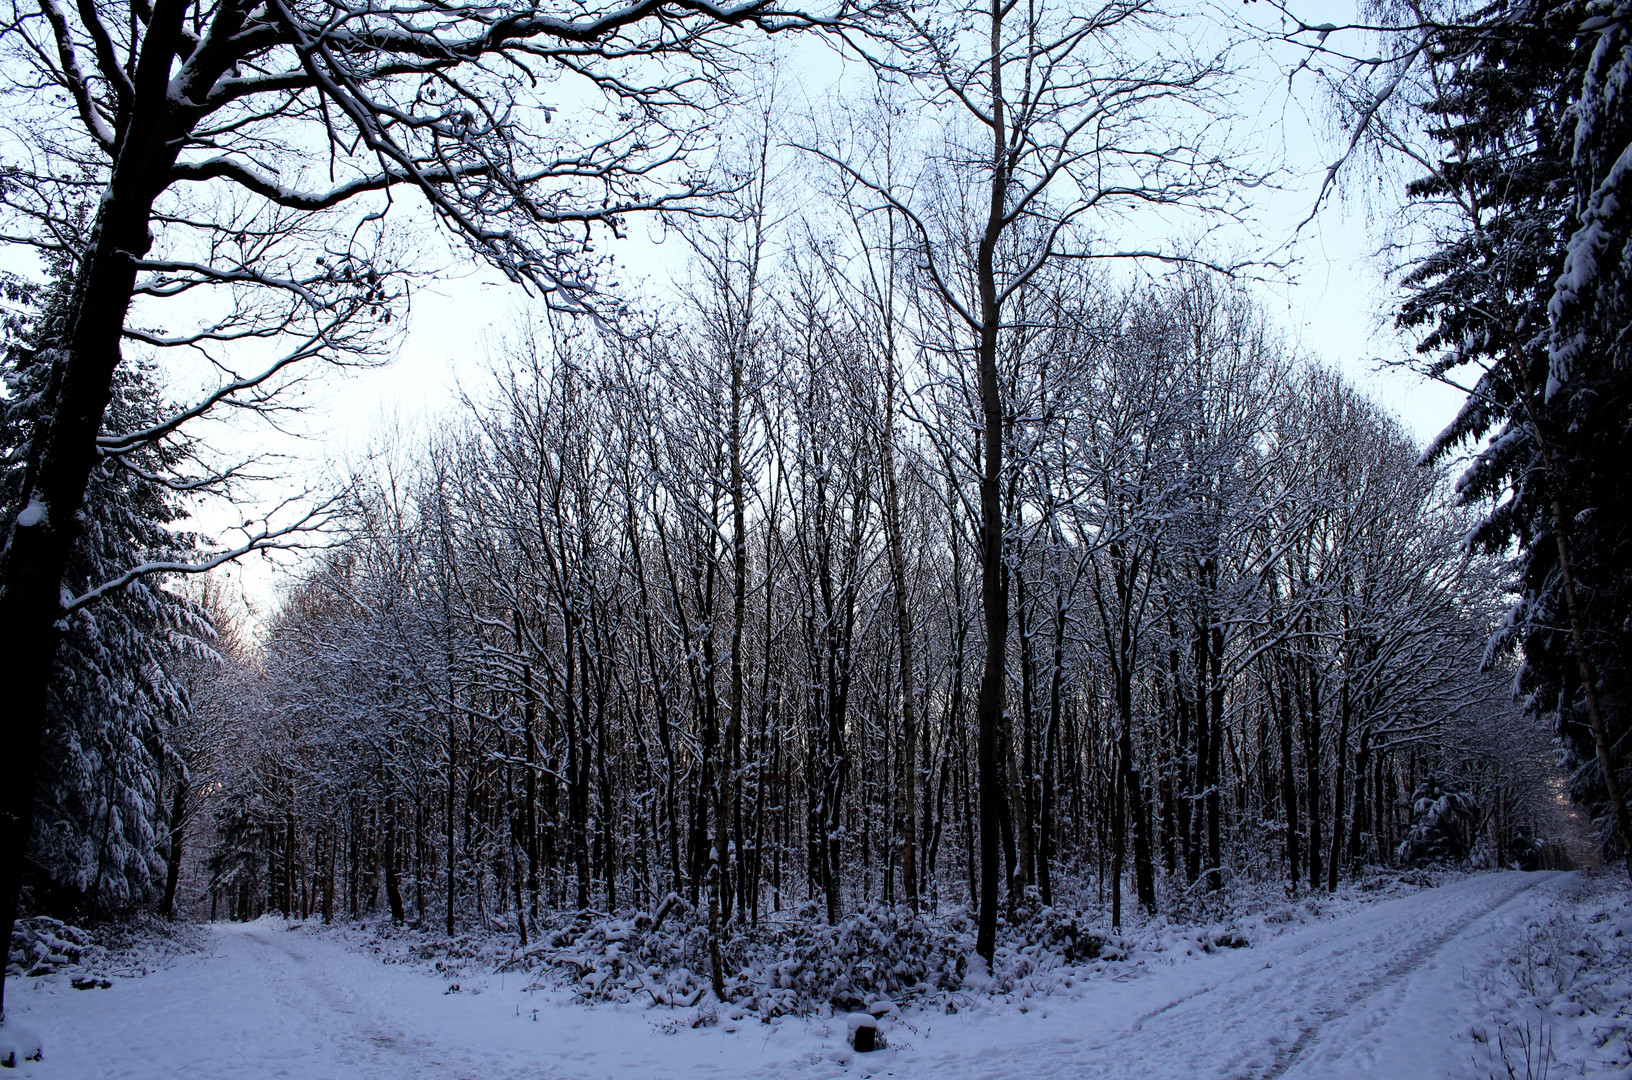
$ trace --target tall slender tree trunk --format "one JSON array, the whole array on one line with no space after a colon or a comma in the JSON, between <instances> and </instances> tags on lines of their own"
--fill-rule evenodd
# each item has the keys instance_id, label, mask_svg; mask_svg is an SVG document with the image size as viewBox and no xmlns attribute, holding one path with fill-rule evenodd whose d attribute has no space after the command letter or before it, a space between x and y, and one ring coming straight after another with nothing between
<instances>
[{"instance_id":1,"label":"tall slender tree trunk","mask_svg":"<svg viewBox=\"0 0 1632 1080\"><path fill-rule=\"evenodd\" d=\"M1009 712L1008 779L1017 846L1017 865L1012 873L1010 888L1012 893L1023 894L1025 888L1035 883L1035 810L1032 778L1035 773L1034 706L1035 656L1032 642L1034 627L1025 578L1018 570L1013 576L1015 585L1021 677L1018 712Z\"/></svg>"},{"instance_id":2,"label":"tall slender tree trunk","mask_svg":"<svg viewBox=\"0 0 1632 1080\"><path fill-rule=\"evenodd\" d=\"M1005 659L1008 623L1008 588L1004 547L1004 522L1001 496L1003 412L997 365L997 348L1001 315L996 276L997 246L1002 234L1009 183L1001 57L1003 17L1009 7L1000 0L992 0L990 9L992 170L987 219L977 250L976 278L979 296L978 381L982 420L982 471L980 483L982 600L986 652L977 705L981 867L976 952L989 963L994 955L1000 872L999 832L1002 815L1002 765L999 759L1005 701Z\"/></svg>"},{"instance_id":3,"label":"tall slender tree trunk","mask_svg":"<svg viewBox=\"0 0 1632 1080\"><path fill-rule=\"evenodd\" d=\"M178 886L185 839L185 821L188 808L189 783L184 775L178 776L172 799L168 823L168 853L164 891L158 913L168 919L173 919L175 899Z\"/></svg>"},{"instance_id":4,"label":"tall slender tree trunk","mask_svg":"<svg viewBox=\"0 0 1632 1080\"><path fill-rule=\"evenodd\" d=\"M723 916L730 918L733 883L740 874L740 828L734 838L730 832L736 821L736 789L739 773L737 759L742 738L745 681L742 654L747 584L747 546L743 449L744 397L742 348L740 342L730 357L730 410L728 438L730 496L732 501L732 615L730 645L728 715L719 767L719 815L716 825L716 840L721 866ZM754 284L750 279L750 296Z\"/></svg>"},{"instance_id":5,"label":"tall slender tree trunk","mask_svg":"<svg viewBox=\"0 0 1632 1080\"><path fill-rule=\"evenodd\" d=\"M513 613L516 650L522 659L520 675L521 713L524 757L523 780L522 844L527 863L526 887L530 912L536 921L538 910L540 881L537 796L539 763L536 727L536 697L534 692L532 669L522 612L517 608Z\"/></svg>"},{"instance_id":6,"label":"tall slender tree trunk","mask_svg":"<svg viewBox=\"0 0 1632 1080\"><path fill-rule=\"evenodd\" d=\"M1279 681L1278 708L1281 796L1286 854L1288 862L1288 887L1294 895L1300 883L1300 824L1298 818L1298 796L1295 767L1292 711L1288 686L1289 677L1284 671Z\"/></svg>"},{"instance_id":7,"label":"tall slender tree trunk","mask_svg":"<svg viewBox=\"0 0 1632 1080\"><path fill-rule=\"evenodd\" d=\"M1064 596L1056 599L1052 665L1047 722L1044 734L1043 762L1038 861L1039 884L1042 902L1047 906L1053 903L1051 867L1055 829L1055 776L1060 732L1064 676L1064 650L1066 615Z\"/></svg>"},{"instance_id":8,"label":"tall slender tree trunk","mask_svg":"<svg viewBox=\"0 0 1632 1080\"><path fill-rule=\"evenodd\" d=\"M1318 893L1322 884L1322 850L1321 827L1322 806L1321 783L1321 707L1319 691L1319 673L1309 664L1307 689L1302 718L1302 730L1304 745L1305 784L1307 799L1309 841L1308 846L1310 890Z\"/></svg>"},{"instance_id":9,"label":"tall slender tree trunk","mask_svg":"<svg viewBox=\"0 0 1632 1080\"><path fill-rule=\"evenodd\" d=\"M1176 645L1169 651L1169 665L1173 688L1176 718L1176 744L1180 758L1177 766L1179 791L1176 801L1176 828L1182 849L1182 856L1187 882L1194 883L1200 874L1200 853L1193 830L1199 774L1199 756L1192 747L1191 735L1194 724L1190 696L1186 691L1180 652ZM1174 640L1178 641L1178 628L1170 622L1170 632Z\"/></svg>"},{"instance_id":10,"label":"tall slender tree trunk","mask_svg":"<svg viewBox=\"0 0 1632 1080\"><path fill-rule=\"evenodd\" d=\"M1330 892L1336 892L1348 837L1345 800L1348 792L1348 755L1347 748L1352 716L1352 700L1347 671L1340 691L1339 716L1339 732L1335 747L1335 759L1336 767L1333 792L1334 802L1333 830L1328 868L1327 887Z\"/></svg>"},{"instance_id":11,"label":"tall slender tree trunk","mask_svg":"<svg viewBox=\"0 0 1632 1080\"><path fill-rule=\"evenodd\" d=\"M447 935L452 938L456 929L456 844L455 819L457 788L456 749L456 734L452 688L450 684L450 691L447 718L448 773L445 806L446 872L446 901L445 924Z\"/></svg>"},{"instance_id":12,"label":"tall slender tree trunk","mask_svg":"<svg viewBox=\"0 0 1632 1080\"><path fill-rule=\"evenodd\" d=\"M1367 853L1365 838L1370 829L1371 810L1369 806L1368 781L1371 764L1370 730L1366 724L1362 723L1355 757L1353 806L1348 859L1352 874L1361 866Z\"/></svg>"},{"instance_id":13,"label":"tall slender tree trunk","mask_svg":"<svg viewBox=\"0 0 1632 1080\"><path fill-rule=\"evenodd\" d=\"M383 821L384 843L384 866L387 900L393 922L400 926L405 920L404 904L401 892L397 845L396 796L387 796Z\"/></svg>"},{"instance_id":14,"label":"tall slender tree trunk","mask_svg":"<svg viewBox=\"0 0 1632 1080\"><path fill-rule=\"evenodd\" d=\"M1225 687L1221 672L1224 647L1224 631L1215 620L1209 630L1210 639L1208 681L1210 719L1208 724L1209 740L1206 805L1208 862L1208 889L1214 892L1222 887L1222 762L1223 752Z\"/></svg>"},{"instance_id":15,"label":"tall slender tree trunk","mask_svg":"<svg viewBox=\"0 0 1632 1080\"><path fill-rule=\"evenodd\" d=\"M575 905L580 911L589 909L591 880L588 816L588 799L591 764L586 736L590 713L589 676L585 659L582 619L568 614L564 619L563 643L566 660L565 716L568 739L567 795L569 823L575 872Z\"/></svg>"},{"instance_id":16,"label":"tall slender tree trunk","mask_svg":"<svg viewBox=\"0 0 1632 1080\"><path fill-rule=\"evenodd\" d=\"M1119 828L1125 828L1125 820L1131 816L1133 827L1136 898L1147 914L1155 912L1154 867L1149 815L1144 793L1143 780L1135 758L1133 727L1131 672L1125 666L1118 676L1121 684L1118 688L1119 728L1118 744L1119 774L1119 799L1126 809L1118 818ZM1119 851L1125 847L1125 842L1118 840ZM1123 663L1131 664L1131 657ZM1117 873L1120 882L1120 868Z\"/></svg>"},{"instance_id":17,"label":"tall slender tree trunk","mask_svg":"<svg viewBox=\"0 0 1632 1080\"><path fill-rule=\"evenodd\" d=\"M916 911L919 904L918 830L917 826L919 710L915 680L916 658L908 591L897 465L895 461L895 376L893 354L887 360L881 471L885 500L886 536L899 660L900 708L902 723L901 786L896 814L896 829L900 844L902 879L906 903Z\"/></svg>"},{"instance_id":18,"label":"tall slender tree trunk","mask_svg":"<svg viewBox=\"0 0 1632 1080\"><path fill-rule=\"evenodd\" d=\"M1112 780L1113 793L1110 805L1112 840L1112 867L1110 877L1112 904L1112 928L1119 931L1122 924L1122 882L1124 871L1126 843L1125 770L1120 759L1122 752L1118 749L1112 752L1117 759Z\"/></svg>"}]
</instances>

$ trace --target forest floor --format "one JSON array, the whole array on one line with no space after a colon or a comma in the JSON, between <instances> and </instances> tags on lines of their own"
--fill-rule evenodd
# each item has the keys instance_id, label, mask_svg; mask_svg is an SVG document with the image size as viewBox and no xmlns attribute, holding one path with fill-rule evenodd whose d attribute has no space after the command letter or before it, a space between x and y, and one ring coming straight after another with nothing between
<instances>
[{"instance_id":1,"label":"forest floor","mask_svg":"<svg viewBox=\"0 0 1632 1080\"><path fill-rule=\"evenodd\" d=\"M628 1003L582 1006L566 992L532 989L526 975L441 976L359 951L342 934L274 921L210 926L202 950L165 958L147 975L114 979L109 989L73 990L66 974L15 981L8 991L8 1030L38 1038L44 1057L0 1074L47 1080L226 1078L324 1080L540 1080L551 1078L835 1077L1014 1078L1437 1078L1580 1075L1632 1078L1632 898L1623 882L1571 873L1494 872L1455 877L1442 886L1366 904L1331 901L1316 922L1254 928L1250 948L1151 953L1060 983L1055 993L1021 1000L970 994L956 1013L911 1008L883 1023L887 1048L859 1055L847 1043L846 1017L735 1017L727 1005L712 1026L692 1027L698 1010Z\"/></svg>"}]
</instances>

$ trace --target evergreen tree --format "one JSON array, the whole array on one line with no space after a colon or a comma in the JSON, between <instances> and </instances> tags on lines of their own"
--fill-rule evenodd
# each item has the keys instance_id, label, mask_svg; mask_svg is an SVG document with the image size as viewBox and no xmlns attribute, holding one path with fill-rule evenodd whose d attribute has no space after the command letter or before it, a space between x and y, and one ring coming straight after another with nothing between
<instances>
[{"instance_id":1,"label":"evergreen tree","mask_svg":"<svg viewBox=\"0 0 1632 1080\"><path fill-rule=\"evenodd\" d=\"M1412 823L1406 839L1401 845L1398 854L1401 861L1416 866L1464 862L1470 854L1469 840L1477 808L1472 796L1467 792L1445 783L1438 777L1429 774L1411 795Z\"/></svg>"},{"instance_id":2,"label":"evergreen tree","mask_svg":"<svg viewBox=\"0 0 1632 1080\"><path fill-rule=\"evenodd\" d=\"M1478 447L1457 486L1464 501L1490 507L1469 539L1478 548L1497 553L1515 549L1518 596L1494 643L1523 650L1519 684L1533 711L1553 714L1574 764L1571 793L1601 820L1606 848L1628 845L1625 801L1614 782L1614 741L1626 732L1626 692L1626 518L1615 497L1628 449L1623 371L1597 343L1615 336L1613 314L1595 298L1590 312L1564 298L1588 261L1580 230L1608 235L1589 218L1606 200L1582 196L1613 168L1583 162L1582 131L1591 145L1625 135L1624 108L1591 105L1594 85L1611 83L1608 43L1624 23L1579 0L1550 3L1498 2L1442 36L1431 56L1431 94L1420 106L1439 153L1437 167L1407 188L1412 199L1441 209L1439 241L1407 274L1398 325L1420 332L1427 374L1447 379L1466 365L1481 371L1457 417L1431 445L1427 456L1440 459L1466 443Z\"/></svg>"},{"instance_id":3,"label":"evergreen tree","mask_svg":"<svg viewBox=\"0 0 1632 1080\"><path fill-rule=\"evenodd\" d=\"M1632 2L1594 3L1581 29L1591 53L1572 114L1573 230L1551 300L1547 401L1559 417L1561 503L1571 514L1568 550L1573 563L1572 630L1581 634L1573 667L1562 655L1555 661L1562 726L1576 763L1575 790L1593 809L1607 838L1616 832L1632 874L1632 818L1627 805L1632 726L1632 510L1626 498L1627 461L1632 460L1632 105L1627 99L1632 72Z\"/></svg>"},{"instance_id":4,"label":"evergreen tree","mask_svg":"<svg viewBox=\"0 0 1632 1080\"><path fill-rule=\"evenodd\" d=\"M169 856L161 787L185 780L185 766L169 746L165 732L185 716L189 702L176 674L183 651L203 648L211 632L197 605L168 587L165 576L153 574L109 592L68 615L50 695L43 757L26 879L35 908L65 915L96 914L147 902L162 888ZM183 559L195 545L192 535L172 528L186 517L181 501L165 480L191 456L187 442L161 438L117 454L105 453L92 475L84 509L84 527L70 560L63 587L71 597L83 596L140 564ZM54 316L62 299L51 286L19 299L39 301L37 318L13 312L2 368L8 394L0 404L0 498L14 510L34 462L33 433L52 407L55 371ZM123 435L148 429L166 414L152 365L130 364L121 368L104 422L104 434Z\"/></svg>"}]
</instances>

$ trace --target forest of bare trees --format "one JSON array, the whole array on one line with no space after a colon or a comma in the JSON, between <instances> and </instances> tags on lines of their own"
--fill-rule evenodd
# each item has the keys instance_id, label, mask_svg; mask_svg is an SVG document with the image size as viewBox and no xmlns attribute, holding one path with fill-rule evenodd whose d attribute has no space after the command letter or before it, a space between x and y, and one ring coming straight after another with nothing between
<instances>
[{"instance_id":1,"label":"forest of bare trees","mask_svg":"<svg viewBox=\"0 0 1632 1080\"><path fill-rule=\"evenodd\" d=\"M298 587L257 649L231 668L233 729L216 799L222 832L207 881L215 915L384 913L446 926L504 920L523 938L540 908L655 909L671 890L722 925L815 901L829 921L870 902L957 907L979 896L976 691L983 652L978 545L978 401L955 376L915 362L892 365L865 303L803 255L778 268L717 263L686 311L637 340L526 339L495 361L492 380L430 445L395 447L360 478L351 537ZM1489 862L1534 859L1535 808L1549 796L1544 746L1521 732L1508 670L1479 668L1500 595L1498 566L1459 553L1467 521L1396 422L1329 370L1289 358L1245 295L1200 272L1125 291L1073 275L1054 281L1000 361L1006 466L1001 487L1014 632L1003 657L1012 681L997 742L1004 908L1097 890L1121 921L1124 883L1146 912L1192 910L1234 878L1282 880L1290 893L1331 889L1365 865L1408 861L1412 795L1426 780L1477 796L1481 817L1465 833ZM704 250L752 250L752 231Z\"/></svg>"},{"instance_id":2,"label":"forest of bare trees","mask_svg":"<svg viewBox=\"0 0 1632 1080\"><path fill-rule=\"evenodd\" d=\"M1627 4L1373 10L1357 25L1310 24L1276 3L1257 24L1135 0L1078 5L839 3L818 9L689 0L568 6L199 0L13 3L5 5L4 243L38 263L3 275L6 391L0 407L0 678L10 702L0 726L0 923L24 913L364 917L513 935L522 947L562 912L685 912L706 939L713 992L726 999L733 937L786 910L830 926L863 909L968 915L978 957L1038 908L1104 908L1110 925L1207 915L1240 889L1329 892L1382 866L1559 866L1569 798L1589 811L1604 852L1632 855L1626 797L1624 461L1625 291L1626 113L1615 103L1632 61ZM1419 346L1418 370L1468 395L1452 426L1427 446L1348 377L1289 338L1264 301L1289 261L1252 237L1254 202L1285 177L1241 145L1233 109L1249 50L1276 45L1326 82L1346 148L1311 207L1362 150L1413 176L1399 183L1396 326ZM430 265L415 234L432 227L535 301L459 359L482 369L427 425L387 431L331 484L285 484L275 446L323 370L385 363ZM297 548L275 608L246 614L210 570ZM628 284L616 246L650 220L683 255L655 297ZM863 90L791 104L805 65L844 62ZM186 524L211 499L236 525L208 536Z\"/></svg>"}]
</instances>

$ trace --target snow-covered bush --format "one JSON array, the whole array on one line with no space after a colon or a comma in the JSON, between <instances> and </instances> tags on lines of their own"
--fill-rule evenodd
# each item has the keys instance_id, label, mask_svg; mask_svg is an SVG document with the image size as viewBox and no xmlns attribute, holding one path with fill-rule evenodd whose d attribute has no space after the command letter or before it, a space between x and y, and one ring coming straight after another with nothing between
<instances>
[{"instance_id":1,"label":"snow-covered bush","mask_svg":"<svg viewBox=\"0 0 1632 1080\"><path fill-rule=\"evenodd\" d=\"M879 1000L901 1001L960 988L966 971L972 927L961 913L937 919L900 906L872 904L833 925L815 921L813 909L799 919L773 924L757 954L731 983L760 1011L770 1015L808 1011L824 1005L844 1011L866 1008Z\"/></svg>"},{"instance_id":2,"label":"snow-covered bush","mask_svg":"<svg viewBox=\"0 0 1632 1080\"><path fill-rule=\"evenodd\" d=\"M819 902L764 915L752 926L737 918L726 925L720 947L727 1003L714 1000L706 913L671 894L649 912L545 912L528 921L529 945L518 947L519 926L512 917L494 917L486 927L449 938L427 928L381 922L362 930L310 921L306 932L343 935L389 962L416 964L462 986L493 972L525 972L532 988L565 990L584 1003L644 1003L676 1009L671 1029L725 1022L751 1015L766 1020L785 1015L890 1014L907 1008L961 1011L986 999L1018 1003L1055 993L1120 967L1250 946L1281 927L1332 917L1354 903L1369 903L1443 883L1452 871L1425 868L1401 873L1372 868L1340 894L1288 900L1277 884L1230 881L1216 911L1199 918L1146 917L1130 911L1121 931L1111 928L1108 909L1087 891L1049 907L1032 894L1000 918L994 963L974 971L974 922L961 907L934 914L874 903L830 925Z\"/></svg>"},{"instance_id":3,"label":"snow-covered bush","mask_svg":"<svg viewBox=\"0 0 1632 1080\"><path fill-rule=\"evenodd\" d=\"M1033 953L1048 952L1059 956L1064 963L1077 964L1099 959L1106 950L1112 936L1093 919L1081 913L1073 913L1042 906L1029 920L1018 927L1018 936L1024 943L1020 950Z\"/></svg>"},{"instance_id":4,"label":"snow-covered bush","mask_svg":"<svg viewBox=\"0 0 1632 1080\"><path fill-rule=\"evenodd\" d=\"M40 976L53 973L62 968L75 967L104 954L104 950L94 943L90 932L46 915L17 920L13 928L6 972L8 977Z\"/></svg>"},{"instance_id":5,"label":"snow-covered bush","mask_svg":"<svg viewBox=\"0 0 1632 1080\"><path fill-rule=\"evenodd\" d=\"M916 914L903 907L872 905L831 926L819 918L815 907L780 913L751 927L735 926L721 945L730 1000L764 1016L867 1008L881 1000L902 1001L956 990L961 984L972 943L970 922L961 913L942 918ZM705 915L674 901L661 922L646 912L616 917L583 912L541 932L535 944L510 956L500 967L534 969L539 977L570 986L586 1000L627 1001L643 997L659 1005L693 1006L705 997L710 967Z\"/></svg>"},{"instance_id":6,"label":"snow-covered bush","mask_svg":"<svg viewBox=\"0 0 1632 1080\"><path fill-rule=\"evenodd\" d=\"M974 923L962 908L933 916L901 906L871 904L834 924L827 923L818 904L776 913L753 926L731 925L721 946L727 996L735 1006L765 1018L823 1012L890 1011L900 1006L954 1007L970 991L969 966L974 946ZM688 1008L710 998L706 914L678 906L661 925L646 913L613 917L585 913L565 920L500 966L530 969L541 980L573 988L585 1001L649 1001ZM979 982L980 993L1031 996L1074 967L1125 960L1133 946L1130 939L1111 933L1103 914L1028 904L1001 923L993 971ZM1217 928L1193 929L1197 948L1212 949Z\"/></svg>"},{"instance_id":7,"label":"snow-covered bush","mask_svg":"<svg viewBox=\"0 0 1632 1080\"><path fill-rule=\"evenodd\" d=\"M87 985L106 985L101 975L136 976L151 972L178 956L203 951L208 939L205 930L198 924L178 922L146 914L97 924L94 930L72 925L46 915L19 919L13 929L7 971L8 977L39 977L74 972L90 974Z\"/></svg>"},{"instance_id":8,"label":"snow-covered bush","mask_svg":"<svg viewBox=\"0 0 1632 1080\"><path fill-rule=\"evenodd\" d=\"M1619 881L1586 879L1577 889L1528 922L1503 965L1485 980L1481 993L1495 1023L1475 1026L1471 1034L1488 1056L1492 1076L1598 1076L1622 1078L1632 1073L1632 898Z\"/></svg>"},{"instance_id":9,"label":"snow-covered bush","mask_svg":"<svg viewBox=\"0 0 1632 1080\"><path fill-rule=\"evenodd\" d=\"M582 912L541 933L538 943L507 961L507 966L527 966L541 961L588 1000L627 1001L638 994L648 996L655 1004L696 1005L707 986L709 966L706 931L702 917L675 897L665 902L665 920L644 912L619 917Z\"/></svg>"}]
</instances>

